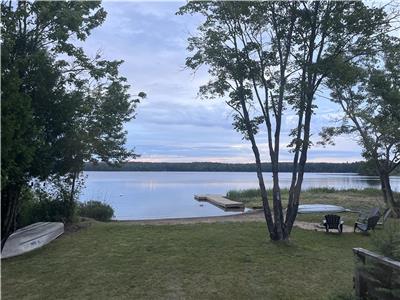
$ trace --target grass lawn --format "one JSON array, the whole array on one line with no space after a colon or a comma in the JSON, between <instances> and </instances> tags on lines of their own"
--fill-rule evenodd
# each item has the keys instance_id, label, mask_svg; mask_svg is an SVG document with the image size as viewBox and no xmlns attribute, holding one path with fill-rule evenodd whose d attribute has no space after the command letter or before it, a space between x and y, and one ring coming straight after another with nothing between
<instances>
[{"instance_id":1,"label":"grass lawn","mask_svg":"<svg viewBox=\"0 0 400 300\"><path fill-rule=\"evenodd\" d=\"M107 299L111 298L126 299L312 299L328 299L334 294L347 294L352 292L354 260L352 252L352 247L362 247L371 249L371 237L360 234L328 234L298 229L293 230L291 243L275 243L268 240L264 222L150 226L115 223L99 223L95 222L91 227L63 236L45 247L22 256L9 259L2 262L2 299Z\"/></svg>"}]
</instances>

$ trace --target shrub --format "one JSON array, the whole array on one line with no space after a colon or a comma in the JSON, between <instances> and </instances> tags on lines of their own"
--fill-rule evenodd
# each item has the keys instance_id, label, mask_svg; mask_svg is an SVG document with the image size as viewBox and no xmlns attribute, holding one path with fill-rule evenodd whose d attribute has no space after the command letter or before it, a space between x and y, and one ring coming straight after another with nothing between
<instances>
[{"instance_id":1,"label":"shrub","mask_svg":"<svg viewBox=\"0 0 400 300\"><path fill-rule=\"evenodd\" d=\"M32 190L27 188L22 191L20 212L17 221L17 228L23 227L37 222L65 222L65 205L63 201L56 199L54 199L46 193L42 191Z\"/></svg>"},{"instance_id":2,"label":"shrub","mask_svg":"<svg viewBox=\"0 0 400 300\"><path fill-rule=\"evenodd\" d=\"M377 248L378 252L383 255L391 258L396 260L400 260L400 223L396 221L389 220L385 225L384 229L373 233L372 238L373 245Z\"/></svg>"},{"instance_id":3,"label":"shrub","mask_svg":"<svg viewBox=\"0 0 400 300\"><path fill-rule=\"evenodd\" d=\"M366 283L369 299L378 299L383 300L396 299L400 299L400 276L399 272L385 265L374 261L369 261L371 262L364 265L360 265L359 269L363 274L364 279ZM388 222L383 230L375 232L372 236L372 241L378 253L390 258L397 260L400 260L400 224L394 221L392 222Z\"/></svg>"},{"instance_id":4,"label":"shrub","mask_svg":"<svg viewBox=\"0 0 400 300\"><path fill-rule=\"evenodd\" d=\"M112 207L108 204L103 202L97 201L91 200L93 201L89 201L82 203L81 202L78 206L78 212L79 216L92 218L99 221L109 221L114 215L114 211Z\"/></svg>"}]
</instances>

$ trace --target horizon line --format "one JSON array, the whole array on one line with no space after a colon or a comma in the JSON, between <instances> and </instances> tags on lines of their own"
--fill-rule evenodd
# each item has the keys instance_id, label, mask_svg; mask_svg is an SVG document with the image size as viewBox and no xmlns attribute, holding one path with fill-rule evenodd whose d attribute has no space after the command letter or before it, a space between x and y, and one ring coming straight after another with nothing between
<instances>
[{"instance_id":1,"label":"horizon line","mask_svg":"<svg viewBox=\"0 0 400 300\"><path fill-rule=\"evenodd\" d=\"M254 162L226 162L206 161L193 161L189 162L185 161L178 162L180 161L145 161L129 160L122 163L173 163L171 164L178 163L182 164L203 163L224 164L257 164ZM361 160L357 161L341 161L337 162L319 161L309 161L305 163L315 163L340 164L348 164L355 163L366 162L366 160ZM293 161L281 161L277 163L293 163ZM267 163L272 163L270 162L262 162L262 164Z\"/></svg>"}]
</instances>

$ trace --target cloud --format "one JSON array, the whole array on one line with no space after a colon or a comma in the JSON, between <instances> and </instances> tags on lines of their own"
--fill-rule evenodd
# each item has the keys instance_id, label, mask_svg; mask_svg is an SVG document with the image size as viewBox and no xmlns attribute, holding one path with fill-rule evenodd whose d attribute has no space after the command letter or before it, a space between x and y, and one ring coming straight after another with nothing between
<instances>
[{"instance_id":1,"label":"cloud","mask_svg":"<svg viewBox=\"0 0 400 300\"><path fill-rule=\"evenodd\" d=\"M186 2L121 2L107 1L103 3L108 15L106 21L102 26L95 30L83 45L86 51L94 55L99 48L107 59L121 59L125 61L121 68L121 72L131 86L130 92L135 95L140 91L146 92L148 96L138 107L137 117L125 126L128 133L127 148L135 148L141 156L140 161L209 161L232 162L253 162L254 158L249 142L243 140L241 134L235 132L232 126L232 113L222 99L202 100L197 97L199 87L210 79L204 67L194 76L191 71L184 68L185 58L190 54L186 51L188 34L193 34L202 19L196 16L176 16L175 12ZM309 159L313 161L350 161L360 159L360 149L353 140L340 138L335 147L328 148L312 147L309 152ZM337 106L322 98L317 101L319 107L316 115L313 116L313 139L317 139L318 131L324 126L328 126L335 117L340 117ZM297 124L297 117L293 112L287 111L288 115L283 120L282 136L281 143L282 147L281 154L282 160L290 160L292 155L285 146L290 142L289 131ZM264 162L269 160L264 129L257 136Z\"/></svg>"}]
</instances>

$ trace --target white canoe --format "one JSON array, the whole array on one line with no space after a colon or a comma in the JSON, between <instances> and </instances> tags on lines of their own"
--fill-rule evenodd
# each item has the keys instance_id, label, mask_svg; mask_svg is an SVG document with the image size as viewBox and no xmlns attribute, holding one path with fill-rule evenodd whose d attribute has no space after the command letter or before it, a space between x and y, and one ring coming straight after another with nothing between
<instances>
[{"instance_id":1,"label":"white canoe","mask_svg":"<svg viewBox=\"0 0 400 300\"><path fill-rule=\"evenodd\" d=\"M318 204L308 204L304 205L299 205L298 209L298 213L302 214L313 213L335 213L347 211L348 210L343 207L334 205Z\"/></svg>"},{"instance_id":2,"label":"white canoe","mask_svg":"<svg viewBox=\"0 0 400 300\"><path fill-rule=\"evenodd\" d=\"M19 229L9 236L5 243L5 244L1 253L1 258L5 258L20 255L27 252L31 251L49 243L55 239L59 236L64 233L64 224L60 222L38 222L25 227Z\"/></svg>"}]
</instances>

